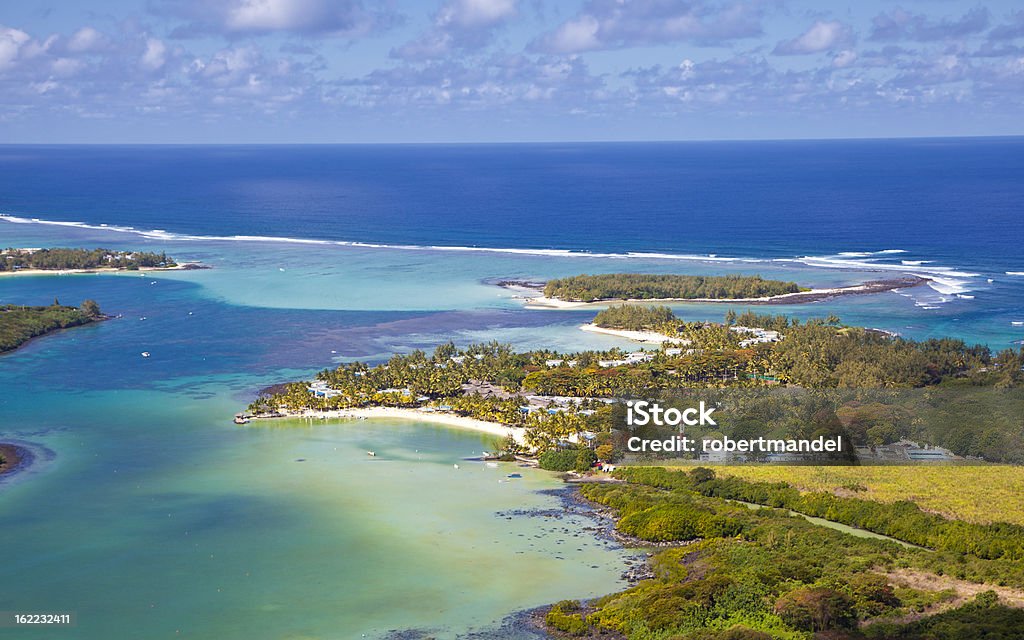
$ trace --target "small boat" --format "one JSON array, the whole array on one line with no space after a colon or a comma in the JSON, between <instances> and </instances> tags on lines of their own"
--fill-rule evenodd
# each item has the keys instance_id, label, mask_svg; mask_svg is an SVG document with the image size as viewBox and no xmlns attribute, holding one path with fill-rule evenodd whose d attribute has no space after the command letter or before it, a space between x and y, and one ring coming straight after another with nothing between
<instances>
[{"instance_id":1,"label":"small boat","mask_svg":"<svg viewBox=\"0 0 1024 640\"><path fill-rule=\"evenodd\" d=\"M368 456L373 457L377 456L375 455L377 454L373 451L367 451Z\"/></svg>"},{"instance_id":2,"label":"small boat","mask_svg":"<svg viewBox=\"0 0 1024 640\"><path fill-rule=\"evenodd\" d=\"M1011 325L1014 326L1024 326L1024 321L1011 321Z\"/></svg>"},{"instance_id":3,"label":"small boat","mask_svg":"<svg viewBox=\"0 0 1024 640\"><path fill-rule=\"evenodd\" d=\"M511 473L506 476L506 477L511 479L518 478L522 478L522 475L519 473Z\"/></svg>"},{"instance_id":4,"label":"small boat","mask_svg":"<svg viewBox=\"0 0 1024 640\"><path fill-rule=\"evenodd\" d=\"M151 356L150 352L146 351L140 353L143 358L148 358Z\"/></svg>"},{"instance_id":5,"label":"small boat","mask_svg":"<svg viewBox=\"0 0 1024 640\"><path fill-rule=\"evenodd\" d=\"M487 462L486 465L489 468L498 468L498 464L494 462Z\"/></svg>"},{"instance_id":6,"label":"small boat","mask_svg":"<svg viewBox=\"0 0 1024 640\"><path fill-rule=\"evenodd\" d=\"M457 463L453 465L456 470L460 468L458 464Z\"/></svg>"},{"instance_id":7,"label":"small boat","mask_svg":"<svg viewBox=\"0 0 1024 640\"><path fill-rule=\"evenodd\" d=\"M143 321L147 319L145 316L141 316L139 319L141 320L139 321Z\"/></svg>"},{"instance_id":8,"label":"small boat","mask_svg":"<svg viewBox=\"0 0 1024 640\"><path fill-rule=\"evenodd\" d=\"M248 424L250 419L241 415L236 415L234 418L234 423L241 425Z\"/></svg>"}]
</instances>

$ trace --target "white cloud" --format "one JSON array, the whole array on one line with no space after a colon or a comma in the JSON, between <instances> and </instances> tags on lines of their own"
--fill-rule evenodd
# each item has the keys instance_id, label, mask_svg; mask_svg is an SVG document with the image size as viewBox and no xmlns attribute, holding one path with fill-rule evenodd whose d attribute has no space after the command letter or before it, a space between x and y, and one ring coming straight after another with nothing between
<instances>
[{"instance_id":1,"label":"white cloud","mask_svg":"<svg viewBox=\"0 0 1024 640\"><path fill-rule=\"evenodd\" d=\"M75 75L85 67L85 63L76 59L65 57L61 57L54 60L51 67L54 74L65 77Z\"/></svg>"},{"instance_id":2,"label":"white cloud","mask_svg":"<svg viewBox=\"0 0 1024 640\"><path fill-rule=\"evenodd\" d=\"M143 68L152 71L160 69L166 62L167 47L161 40L154 38L148 38L146 42L146 49L141 58L140 63Z\"/></svg>"},{"instance_id":3,"label":"white cloud","mask_svg":"<svg viewBox=\"0 0 1024 640\"><path fill-rule=\"evenodd\" d=\"M780 42L772 52L778 55L803 55L823 52L851 44L853 40L853 35L850 27L838 21L816 21L808 30L793 40Z\"/></svg>"},{"instance_id":4,"label":"white cloud","mask_svg":"<svg viewBox=\"0 0 1024 640\"><path fill-rule=\"evenodd\" d=\"M842 50L833 57L832 66L836 68L844 68L850 66L857 60L858 56L856 52L852 50Z\"/></svg>"},{"instance_id":5,"label":"white cloud","mask_svg":"<svg viewBox=\"0 0 1024 640\"><path fill-rule=\"evenodd\" d=\"M456 25L463 28L472 28L489 27L515 16L517 12L518 0L455 0L444 5L439 12L436 21L438 26Z\"/></svg>"},{"instance_id":6,"label":"white cloud","mask_svg":"<svg viewBox=\"0 0 1024 640\"><path fill-rule=\"evenodd\" d=\"M221 33L229 35L258 35L279 32L287 32L305 35L361 35L376 29L391 26L397 19L392 11L371 12L366 10L360 0L150 0L150 11L155 14L185 19L189 22L172 30L172 37L195 37L212 33Z\"/></svg>"},{"instance_id":7,"label":"white cloud","mask_svg":"<svg viewBox=\"0 0 1024 640\"><path fill-rule=\"evenodd\" d=\"M491 42L494 32L508 21L517 16L519 0L449 0L442 4L434 16L432 27L414 40L392 50L390 56L407 60L417 60L427 58L438 58L457 50L468 50L484 48Z\"/></svg>"},{"instance_id":8,"label":"white cloud","mask_svg":"<svg viewBox=\"0 0 1024 640\"><path fill-rule=\"evenodd\" d=\"M551 31L538 37L530 46L535 50L554 53L573 53L594 50L643 46L686 41L701 45L716 45L761 34L762 2L752 2L727 4L708 0L587 0L580 12Z\"/></svg>"},{"instance_id":9,"label":"white cloud","mask_svg":"<svg viewBox=\"0 0 1024 640\"><path fill-rule=\"evenodd\" d=\"M550 37L548 44L549 50L557 52L574 52L585 51L600 48L601 44L597 34L601 23L592 15L582 15L561 25Z\"/></svg>"},{"instance_id":10,"label":"white cloud","mask_svg":"<svg viewBox=\"0 0 1024 640\"><path fill-rule=\"evenodd\" d=\"M101 50L105 48L107 44L107 40L106 36L97 30L90 26L84 26L74 33L68 41L67 48L70 52L79 53L93 52Z\"/></svg>"},{"instance_id":11,"label":"white cloud","mask_svg":"<svg viewBox=\"0 0 1024 640\"><path fill-rule=\"evenodd\" d=\"M21 48L30 40L30 36L25 32L17 29L5 27L0 24L0 71L12 67L19 56Z\"/></svg>"}]
</instances>

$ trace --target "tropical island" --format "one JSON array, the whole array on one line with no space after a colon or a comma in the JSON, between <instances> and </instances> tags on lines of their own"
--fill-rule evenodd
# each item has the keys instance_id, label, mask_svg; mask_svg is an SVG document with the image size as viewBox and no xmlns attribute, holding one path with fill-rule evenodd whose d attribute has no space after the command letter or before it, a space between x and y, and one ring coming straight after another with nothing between
<instances>
[{"instance_id":1,"label":"tropical island","mask_svg":"<svg viewBox=\"0 0 1024 640\"><path fill-rule=\"evenodd\" d=\"M1018 419L1024 412L1024 350L1009 349L993 354L988 348L953 339L909 340L865 328L846 326L834 317L803 322L782 316L728 313L723 323L686 323L657 311L658 330L669 332L678 345L626 353L619 350L562 353L540 350L519 353L500 343L473 345L461 350L448 342L430 354L420 351L395 356L376 367L358 361L320 372L315 380L279 385L256 399L238 421L280 417L405 417L422 420L472 420L461 425L505 436L508 451L541 454L564 448L593 450L598 459L615 460L627 450L623 398L657 399L665 406L687 407L697 398L718 405L719 424L714 428L687 430L694 438L737 438L750 433L788 439L840 434L857 447L857 456L885 456L879 450L909 438L945 448L952 456L977 458L995 462L1024 462L1024 438ZM984 405L986 420L973 419L971 411ZM642 308L628 307L619 314L641 313Z\"/></svg>"},{"instance_id":2,"label":"tropical island","mask_svg":"<svg viewBox=\"0 0 1024 640\"><path fill-rule=\"evenodd\" d=\"M61 305L56 298L51 306L40 306L0 305L0 353L11 351L38 337L64 329L87 325L107 319L94 300L86 300L78 307Z\"/></svg>"},{"instance_id":3,"label":"tropical island","mask_svg":"<svg viewBox=\"0 0 1024 640\"><path fill-rule=\"evenodd\" d=\"M813 302L844 295L869 294L913 287L927 282L926 278L910 275L889 279L871 281L844 287L814 289L801 286L793 282L765 279L757 275L698 276L692 275L616 273L612 274L585 274L551 280L543 284L504 280L497 283L507 288L532 290L541 294L527 296L527 306L537 308L571 308L601 305L610 301L636 302L725 302L751 304L795 304Z\"/></svg>"},{"instance_id":4,"label":"tropical island","mask_svg":"<svg viewBox=\"0 0 1024 640\"><path fill-rule=\"evenodd\" d=\"M92 249L70 248L7 248L0 251L0 274L37 274L54 272L73 273L85 273L105 271L126 271L196 269L204 267L194 263L184 263L180 264L163 252L159 253L132 251L118 251L100 248Z\"/></svg>"}]
</instances>

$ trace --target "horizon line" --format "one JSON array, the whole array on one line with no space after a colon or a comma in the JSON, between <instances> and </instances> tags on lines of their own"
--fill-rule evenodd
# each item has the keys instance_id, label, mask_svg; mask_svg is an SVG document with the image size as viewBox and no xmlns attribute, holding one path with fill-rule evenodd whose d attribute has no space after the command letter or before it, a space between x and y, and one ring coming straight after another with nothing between
<instances>
[{"instance_id":1,"label":"horizon line","mask_svg":"<svg viewBox=\"0 0 1024 640\"><path fill-rule=\"evenodd\" d=\"M587 144L682 144L780 142L850 142L934 140L998 140L1024 138L1024 133L992 135L944 135L872 136L784 138L688 138L662 140L644 139L608 139L588 140L580 139L546 140L442 141L311 141L195 142L0 142L0 147L89 146L180 146L392 146L455 146Z\"/></svg>"}]
</instances>

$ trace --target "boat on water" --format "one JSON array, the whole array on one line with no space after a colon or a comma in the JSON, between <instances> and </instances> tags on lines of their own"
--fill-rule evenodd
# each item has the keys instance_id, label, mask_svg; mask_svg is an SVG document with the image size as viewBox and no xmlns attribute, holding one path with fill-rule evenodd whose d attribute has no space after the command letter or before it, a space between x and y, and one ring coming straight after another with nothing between
<instances>
[{"instance_id":1,"label":"boat on water","mask_svg":"<svg viewBox=\"0 0 1024 640\"><path fill-rule=\"evenodd\" d=\"M367 451L367 455L371 457L375 457L376 455L377 454L373 451Z\"/></svg>"},{"instance_id":2,"label":"boat on water","mask_svg":"<svg viewBox=\"0 0 1024 640\"><path fill-rule=\"evenodd\" d=\"M498 464L495 462L487 462L486 465L487 467L492 468L498 468Z\"/></svg>"},{"instance_id":3,"label":"boat on water","mask_svg":"<svg viewBox=\"0 0 1024 640\"><path fill-rule=\"evenodd\" d=\"M505 476L510 479L520 478L524 477L519 473L512 473Z\"/></svg>"},{"instance_id":4,"label":"boat on water","mask_svg":"<svg viewBox=\"0 0 1024 640\"><path fill-rule=\"evenodd\" d=\"M140 353L143 358L148 358L151 356L150 352L146 351Z\"/></svg>"},{"instance_id":5,"label":"boat on water","mask_svg":"<svg viewBox=\"0 0 1024 640\"><path fill-rule=\"evenodd\" d=\"M238 425L247 424L250 422L250 418L240 415L236 415L233 420L235 424L240 424Z\"/></svg>"}]
</instances>

